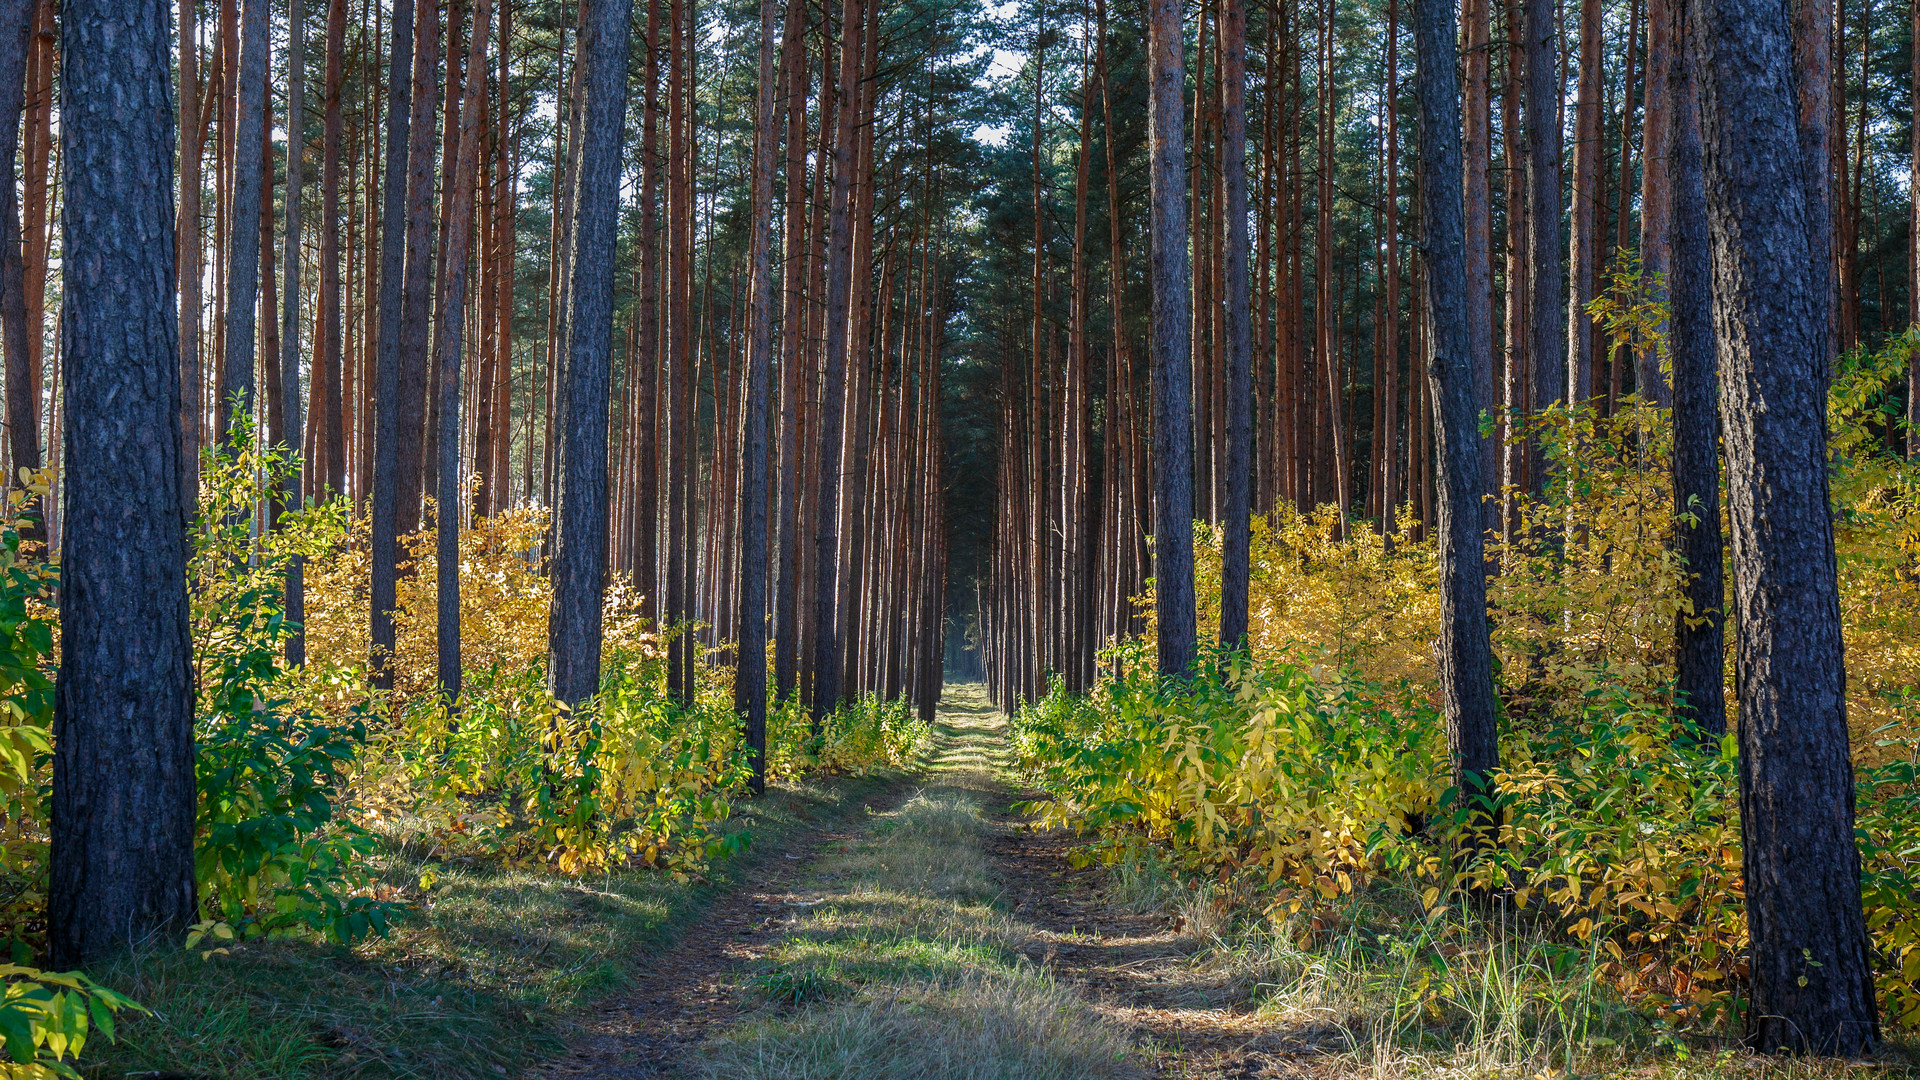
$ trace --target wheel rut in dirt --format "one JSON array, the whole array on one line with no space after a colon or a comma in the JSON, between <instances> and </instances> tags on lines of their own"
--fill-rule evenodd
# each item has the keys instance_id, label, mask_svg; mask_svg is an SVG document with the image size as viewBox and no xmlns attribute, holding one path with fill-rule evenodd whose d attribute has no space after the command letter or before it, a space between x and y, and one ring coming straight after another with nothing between
<instances>
[{"instance_id":1,"label":"wheel rut in dirt","mask_svg":"<svg viewBox=\"0 0 1920 1080\"><path fill-rule=\"evenodd\" d=\"M737 995L729 976L785 932L805 901L795 889L825 849L854 837L866 819L900 806L915 790L914 778L906 778L862 800L863 809L844 815L844 820L787 839L782 852L765 856L746 879L716 895L665 951L652 958L630 986L601 1004L571 1032L566 1054L527 1071L527 1080L570 1080L575 1077L625 1080L666 1075L689 1047L738 1018Z\"/></svg>"}]
</instances>

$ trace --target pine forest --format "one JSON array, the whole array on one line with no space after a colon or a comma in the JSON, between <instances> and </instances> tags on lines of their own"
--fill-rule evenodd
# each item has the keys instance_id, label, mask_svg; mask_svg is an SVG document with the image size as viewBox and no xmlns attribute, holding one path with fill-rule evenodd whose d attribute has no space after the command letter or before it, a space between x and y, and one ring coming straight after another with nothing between
<instances>
[{"instance_id":1,"label":"pine forest","mask_svg":"<svg viewBox=\"0 0 1920 1080\"><path fill-rule=\"evenodd\" d=\"M0 946L0 1075L50 1078L699 1077L713 1080L1635 1076L1692 1080L1920 1073L1920 0L633 0L0 0Z\"/></svg>"}]
</instances>

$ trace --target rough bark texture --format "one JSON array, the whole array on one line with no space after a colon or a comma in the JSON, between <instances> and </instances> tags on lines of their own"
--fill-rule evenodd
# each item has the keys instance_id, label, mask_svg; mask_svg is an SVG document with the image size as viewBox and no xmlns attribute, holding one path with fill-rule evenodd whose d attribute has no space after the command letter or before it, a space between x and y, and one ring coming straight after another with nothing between
<instances>
[{"instance_id":1,"label":"rough bark texture","mask_svg":"<svg viewBox=\"0 0 1920 1080\"><path fill-rule=\"evenodd\" d=\"M1528 356L1531 376L1531 410L1536 413L1565 398L1567 346L1561 193L1562 142L1556 8L1555 0L1525 0L1526 72L1525 123L1526 127L1529 270ZM1547 469L1537 446L1527 452L1533 466L1528 477L1537 492L1544 485Z\"/></svg>"},{"instance_id":2,"label":"rough bark texture","mask_svg":"<svg viewBox=\"0 0 1920 1080\"><path fill-rule=\"evenodd\" d=\"M64 170L62 346L66 403L66 516L62 562L61 659L56 695L48 938L53 966L65 968L118 948L184 929L194 914L193 852L195 808L192 732L194 701L186 578L188 512L179 480L181 451L173 205L173 109L168 5L66 0L62 12Z\"/></svg>"},{"instance_id":3,"label":"rough bark texture","mask_svg":"<svg viewBox=\"0 0 1920 1080\"><path fill-rule=\"evenodd\" d=\"M1220 643L1232 647L1245 643L1248 629L1251 491L1253 476L1253 388L1250 348L1245 107L1246 59L1246 13L1243 0L1223 0L1222 128L1225 204L1225 296L1224 300L1226 409L1225 496Z\"/></svg>"},{"instance_id":4,"label":"rough bark texture","mask_svg":"<svg viewBox=\"0 0 1920 1080\"><path fill-rule=\"evenodd\" d=\"M241 11L241 43L239 53L228 252L224 358L216 410L218 435L222 440L230 437L238 408L240 417L251 416L253 405L257 307L261 262L260 219L266 211L261 202L267 103L267 76L270 47L270 0L244 0Z\"/></svg>"},{"instance_id":5,"label":"rough bark texture","mask_svg":"<svg viewBox=\"0 0 1920 1080\"><path fill-rule=\"evenodd\" d=\"M396 604L396 576L398 549L400 394L399 328L403 298L406 221L406 185L411 112L408 80L413 53L412 4L395 3L388 86L377 352L374 401L375 415L374 461L370 535L371 575L370 588L371 656L369 661L376 687L392 689L394 675L386 662L395 644L393 614Z\"/></svg>"},{"instance_id":6,"label":"rough bark texture","mask_svg":"<svg viewBox=\"0 0 1920 1080\"><path fill-rule=\"evenodd\" d=\"M582 27L581 90L585 96L578 171L567 361L562 375L564 412L561 418L559 505L552 573L554 592L549 629L549 684L556 697L576 706L598 691L608 539L607 458L616 236L632 0L595 0Z\"/></svg>"},{"instance_id":7,"label":"rough bark texture","mask_svg":"<svg viewBox=\"0 0 1920 1080\"><path fill-rule=\"evenodd\" d=\"M1152 411L1155 476L1155 532L1153 553L1159 672L1166 676L1185 677L1194 662L1196 640L1192 539L1193 501L1191 372L1189 335L1190 269L1185 230L1185 120L1182 99L1185 76L1180 4L1174 0L1149 0L1149 146L1151 187L1150 236Z\"/></svg>"},{"instance_id":8,"label":"rough bark texture","mask_svg":"<svg viewBox=\"0 0 1920 1080\"><path fill-rule=\"evenodd\" d=\"M483 163L478 134L486 77L485 52L491 0L477 0L465 72L465 84L459 119L459 156L453 166L454 177L444 258L446 273L437 347L439 395L438 414L436 518L437 684L448 703L458 700L461 690L459 535L465 517L460 470L460 392L463 336L476 181Z\"/></svg>"},{"instance_id":9,"label":"rough bark texture","mask_svg":"<svg viewBox=\"0 0 1920 1080\"><path fill-rule=\"evenodd\" d=\"M1673 479L1676 503L1675 544L1689 575L1683 591L1692 609L1675 615L1676 687L1681 715L1691 718L1705 734L1716 738L1726 731L1724 676L1724 599L1718 466L1719 416L1717 384L1718 354L1712 326L1711 257L1708 245L1696 82L1686 43L1689 29L1682 20L1675 25L1675 48L1669 65L1669 100L1672 107L1667 157L1671 206L1669 242L1669 351L1672 359Z\"/></svg>"},{"instance_id":10,"label":"rough bark texture","mask_svg":"<svg viewBox=\"0 0 1920 1080\"><path fill-rule=\"evenodd\" d=\"M1808 270L1816 222L1807 177L1823 165L1807 159L1797 121L1798 83L1808 72L1794 54L1787 0L1695 0L1690 14L1696 73L1701 88L1706 202L1712 247L1715 327L1720 341L1736 600L1743 856L1751 944L1748 1037L1755 1047L1855 1056L1875 1046L1879 1033L1862 908L1844 691L1844 672L1825 449L1826 292Z\"/></svg>"},{"instance_id":11,"label":"rough bark texture","mask_svg":"<svg viewBox=\"0 0 1920 1080\"><path fill-rule=\"evenodd\" d=\"M1436 417L1439 564L1442 630L1435 652L1457 787L1464 793L1478 791L1499 761L1485 587L1484 543L1479 506L1481 494L1480 441L1467 313L1461 119L1455 48L1457 29L1453 0L1416 0L1414 16L1420 117L1419 146L1422 241L1428 263L1421 277L1427 317L1426 366Z\"/></svg>"},{"instance_id":12,"label":"rough bark texture","mask_svg":"<svg viewBox=\"0 0 1920 1080\"><path fill-rule=\"evenodd\" d=\"M738 662L735 679L735 708L742 714L753 771L752 785L756 794L765 787L768 506L768 438L767 401L772 375L773 280L772 275L773 188L779 121L775 81L775 26L781 10L780 0L762 0L760 16L759 73L752 183L750 336L742 450L740 573L739 587Z\"/></svg>"},{"instance_id":13,"label":"rough bark texture","mask_svg":"<svg viewBox=\"0 0 1920 1080\"><path fill-rule=\"evenodd\" d=\"M843 7L838 126L834 144L824 318L825 366L820 414L818 496L815 533L814 680L811 714L816 732L827 714L839 703L839 641L836 608L838 577L838 516L846 378L850 355L847 323L852 254L851 191L857 156L856 124L863 21L861 0L847 0Z\"/></svg>"},{"instance_id":14,"label":"rough bark texture","mask_svg":"<svg viewBox=\"0 0 1920 1080\"><path fill-rule=\"evenodd\" d=\"M21 222L15 171L21 116L25 98L26 62L36 7L35 0L0 0L0 348L5 361L7 448L14 468L40 466L36 405L32 395L31 336L41 329L29 325L25 272L21 243Z\"/></svg>"}]
</instances>

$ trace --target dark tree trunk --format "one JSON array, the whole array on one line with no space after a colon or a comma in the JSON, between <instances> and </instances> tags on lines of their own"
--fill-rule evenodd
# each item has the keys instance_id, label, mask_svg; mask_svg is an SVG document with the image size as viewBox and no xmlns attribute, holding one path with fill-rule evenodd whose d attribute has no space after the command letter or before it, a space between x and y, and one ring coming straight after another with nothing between
<instances>
[{"instance_id":1,"label":"dark tree trunk","mask_svg":"<svg viewBox=\"0 0 1920 1080\"><path fill-rule=\"evenodd\" d=\"M1579 64L1571 202L1570 255L1566 392L1568 404L1582 403L1593 397L1594 321L1586 309L1594 296L1600 265L1597 253L1604 222L1601 162L1605 154L1602 117L1602 0L1581 0L1579 7Z\"/></svg>"},{"instance_id":2,"label":"dark tree trunk","mask_svg":"<svg viewBox=\"0 0 1920 1080\"><path fill-rule=\"evenodd\" d=\"M773 184L780 118L775 59L776 21L780 13L781 0L761 0L759 70L752 183L750 335L742 449L742 462L738 658L735 680L735 709L743 714L747 744L752 761L752 788L757 794L765 788L768 501L768 439L767 402L772 373L773 280L772 275Z\"/></svg>"},{"instance_id":3,"label":"dark tree trunk","mask_svg":"<svg viewBox=\"0 0 1920 1080\"><path fill-rule=\"evenodd\" d=\"M388 89L377 350L374 395L375 422L370 531L371 579L370 583L371 667L376 687L391 690L394 676L388 661L395 646L393 615L396 604L401 414L400 401L400 324L402 316L405 255L408 160L410 141L410 78L413 48L413 6L402 0L394 5Z\"/></svg>"},{"instance_id":4,"label":"dark tree trunk","mask_svg":"<svg viewBox=\"0 0 1920 1080\"><path fill-rule=\"evenodd\" d=\"M36 403L33 398L31 335L41 332L38 327L29 325L25 269L21 244L21 224L15 164L25 93L26 63L36 11L36 0L0 0L0 347L5 359L7 447L15 470L41 466ZM15 477L6 477L9 486Z\"/></svg>"},{"instance_id":5,"label":"dark tree trunk","mask_svg":"<svg viewBox=\"0 0 1920 1080\"><path fill-rule=\"evenodd\" d=\"M1225 302L1224 306L1226 438L1224 461L1225 495L1220 643L1228 647L1244 646L1248 630L1251 491L1253 475L1253 387L1251 361L1248 262L1245 94L1246 72L1246 15L1244 0L1223 0L1222 61L1223 94L1222 125L1225 208Z\"/></svg>"},{"instance_id":6,"label":"dark tree trunk","mask_svg":"<svg viewBox=\"0 0 1920 1080\"><path fill-rule=\"evenodd\" d=\"M1483 790L1499 760L1490 645L1486 615L1485 571L1479 502L1481 496L1480 443L1474 376L1477 359L1469 354L1460 101L1455 71L1457 30L1452 0L1417 0L1415 7L1422 243L1427 262L1421 277L1426 303L1426 369L1436 417L1441 634L1436 653L1456 786L1465 798Z\"/></svg>"},{"instance_id":7,"label":"dark tree trunk","mask_svg":"<svg viewBox=\"0 0 1920 1080\"><path fill-rule=\"evenodd\" d=\"M1785 5L1776 0L1695 0L1689 13L1701 100L1706 205L1712 245L1715 329L1727 348L1721 359L1735 579L1743 853L1751 946L1748 1038L1754 1047L1853 1056L1872 1050L1880 1037L1861 900L1859 856L1854 837L1854 790L1845 713L1844 666L1825 443L1828 296L1821 280L1808 272L1821 219L1807 179L1825 165L1808 159L1796 106L1809 68L1796 56Z\"/></svg>"},{"instance_id":8,"label":"dark tree trunk","mask_svg":"<svg viewBox=\"0 0 1920 1080\"><path fill-rule=\"evenodd\" d=\"M1531 408L1536 414L1565 398L1567 343L1561 195L1562 143L1556 0L1524 0L1524 30L1526 37L1526 124L1529 281L1528 357L1531 380ZM1543 455L1535 445L1526 453L1533 466L1529 478L1535 492L1543 488L1547 471Z\"/></svg>"},{"instance_id":9,"label":"dark tree trunk","mask_svg":"<svg viewBox=\"0 0 1920 1080\"><path fill-rule=\"evenodd\" d=\"M346 0L330 0L326 48L327 80L323 122L322 175L321 297L319 307L323 315L315 349L321 361L313 375L322 382L321 394L315 396L324 414L317 419L322 442L317 443L321 482L314 488L329 495L345 492L345 429L342 393L343 338L338 226L342 118L341 114L346 14Z\"/></svg>"},{"instance_id":10,"label":"dark tree trunk","mask_svg":"<svg viewBox=\"0 0 1920 1080\"><path fill-rule=\"evenodd\" d=\"M270 45L270 0L244 0L241 12L241 39L237 81L227 276L224 362L216 411L219 437L230 438L238 409L240 418L250 417L253 407L257 309L261 259L269 255L260 248L260 218L268 212L261 199L266 131L267 80Z\"/></svg>"},{"instance_id":11,"label":"dark tree trunk","mask_svg":"<svg viewBox=\"0 0 1920 1080\"><path fill-rule=\"evenodd\" d=\"M61 12L64 160L62 349L66 408L66 521L62 562L61 659L56 695L48 935L52 966L64 968L150 938L184 931L195 911L193 726L194 692L186 579L188 510L182 492L173 200L174 145L169 16L166 5L67 0Z\"/></svg>"},{"instance_id":12,"label":"dark tree trunk","mask_svg":"<svg viewBox=\"0 0 1920 1080\"><path fill-rule=\"evenodd\" d=\"M609 394L611 373L615 256L632 0L594 0L583 26L580 56L584 101L576 191L567 361L562 376L559 504L552 574L554 593L549 631L549 684L555 696L575 706L596 694L599 683L609 517L606 498Z\"/></svg>"},{"instance_id":13,"label":"dark tree trunk","mask_svg":"<svg viewBox=\"0 0 1920 1080\"><path fill-rule=\"evenodd\" d=\"M1685 22L1677 17L1670 31L1674 47L1669 66L1668 188L1671 194L1668 289L1673 425L1672 469L1676 506L1675 543L1689 573L1682 591L1692 609L1675 615L1676 710L1716 741L1726 730L1724 678L1724 600L1718 464L1720 424L1717 389L1718 355L1712 320L1711 254L1708 243L1696 82Z\"/></svg>"},{"instance_id":14,"label":"dark tree trunk","mask_svg":"<svg viewBox=\"0 0 1920 1080\"><path fill-rule=\"evenodd\" d=\"M460 470L460 389L463 335L476 182L484 162L477 135L487 73L485 64L487 33L490 22L490 0L476 0L465 71L464 95L459 116L458 157L451 165L453 180L444 261L446 276L437 344L439 395L438 415L436 521L437 683L450 706L461 694L459 536L464 517Z\"/></svg>"},{"instance_id":15,"label":"dark tree trunk","mask_svg":"<svg viewBox=\"0 0 1920 1080\"><path fill-rule=\"evenodd\" d=\"M836 614L838 521L846 374L851 358L847 323L852 257L851 187L858 156L856 126L863 29L862 0L846 0L843 6L838 124L834 140L825 310L825 359L819 445L820 458L815 538L816 566L814 617L814 688L811 713L816 736L824 719L840 702L840 641Z\"/></svg>"},{"instance_id":16,"label":"dark tree trunk","mask_svg":"<svg viewBox=\"0 0 1920 1080\"><path fill-rule=\"evenodd\" d=\"M284 272L285 295L280 332L281 353L274 361L278 366L279 409L282 419L280 444L296 452L303 445L299 371L301 314L301 193L303 185L305 50L304 6L301 0L289 0L290 45L289 50ZM296 666L304 663L304 597L302 560L296 557L290 565L285 584L285 618L296 626L286 643L287 662ZM299 471L292 475L276 500L275 516L300 502L305 462Z\"/></svg>"},{"instance_id":17,"label":"dark tree trunk","mask_svg":"<svg viewBox=\"0 0 1920 1080\"><path fill-rule=\"evenodd\" d=\"M1192 542L1193 500L1191 371L1189 334L1190 272L1185 224L1185 118L1182 99L1185 74L1181 6L1176 0L1148 0L1149 138L1151 193L1150 244L1153 454L1155 470L1155 544L1153 550L1159 672L1184 679L1196 658L1196 633Z\"/></svg>"},{"instance_id":18,"label":"dark tree trunk","mask_svg":"<svg viewBox=\"0 0 1920 1080\"><path fill-rule=\"evenodd\" d=\"M1648 0L1648 26L1642 162L1642 201L1640 251L1643 288L1652 299L1665 299L1665 292L1656 283L1667 273L1671 200L1667 151L1671 115L1669 70L1673 51L1672 33L1678 0ZM1642 402L1662 406L1672 403L1666 379L1660 374L1657 349L1641 348L1635 357L1636 394Z\"/></svg>"},{"instance_id":19,"label":"dark tree trunk","mask_svg":"<svg viewBox=\"0 0 1920 1080\"><path fill-rule=\"evenodd\" d=\"M424 450L428 384L431 368L434 247L434 105L438 79L441 31L437 0L420 0L413 17L418 36L414 58L407 166L405 243L406 255L400 315L397 452L395 519L397 535L404 537L419 527L425 468Z\"/></svg>"}]
</instances>

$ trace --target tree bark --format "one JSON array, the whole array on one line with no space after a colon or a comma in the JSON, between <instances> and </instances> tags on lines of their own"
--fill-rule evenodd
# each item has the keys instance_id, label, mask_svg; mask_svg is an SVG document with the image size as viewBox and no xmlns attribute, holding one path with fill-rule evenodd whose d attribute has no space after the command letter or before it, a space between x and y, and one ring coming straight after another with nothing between
<instances>
[{"instance_id":1,"label":"tree bark","mask_svg":"<svg viewBox=\"0 0 1920 1080\"><path fill-rule=\"evenodd\" d=\"M1488 779L1499 763L1491 652L1486 615L1485 570L1479 501L1481 492L1480 443L1473 373L1476 360L1468 352L1463 179L1460 143L1461 122L1455 47L1457 31L1452 0L1415 0L1422 245L1428 261L1421 278L1426 300L1425 368L1437 415L1438 520L1441 629L1436 656L1456 786L1464 800L1487 794Z\"/></svg>"},{"instance_id":2,"label":"tree bark","mask_svg":"<svg viewBox=\"0 0 1920 1080\"><path fill-rule=\"evenodd\" d=\"M576 193L568 356L563 376L565 410L561 419L559 507L552 573L554 593L549 629L549 684L555 696L575 706L596 694L599 686L609 513L606 500L609 396L611 369L615 259L632 0L597 0L587 8L581 44L583 111Z\"/></svg>"},{"instance_id":3,"label":"tree bark","mask_svg":"<svg viewBox=\"0 0 1920 1080\"><path fill-rule=\"evenodd\" d=\"M840 703L838 621L836 616L838 515L846 375L851 359L848 326L852 246L851 189L857 159L856 121L864 23L862 0L845 0L843 7L838 122L833 151L832 189L829 225L825 320L825 362L820 431L819 499L816 510L816 568L814 616L814 686L811 714L816 738L826 717Z\"/></svg>"},{"instance_id":4,"label":"tree bark","mask_svg":"<svg viewBox=\"0 0 1920 1080\"><path fill-rule=\"evenodd\" d=\"M370 666L376 688L392 690L393 674L389 661L395 645L393 614L395 608L400 489L400 323L402 319L411 116L409 80L413 50L413 6L402 0L394 5L388 88L377 349L374 395L375 425L370 534Z\"/></svg>"},{"instance_id":5,"label":"tree bark","mask_svg":"<svg viewBox=\"0 0 1920 1080\"><path fill-rule=\"evenodd\" d=\"M485 164L477 134L487 75L486 54L491 0L476 0L459 119L458 156L451 166L453 182L444 259L446 275L437 347L439 368L438 455L436 506L437 674L438 689L450 706L458 701L461 691L460 579L459 534L466 515L462 504L460 394L463 334L476 181ZM605 272L612 274L610 253Z\"/></svg>"},{"instance_id":6,"label":"tree bark","mask_svg":"<svg viewBox=\"0 0 1920 1080\"><path fill-rule=\"evenodd\" d=\"M1810 159L1802 128L1802 81L1817 74L1796 54L1782 0L1693 0L1689 14L1701 96L1706 206L1712 244L1715 324L1720 341L1735 575L1743 860L1751 949L1747 1038L1755 1048L1853 1056L1869 1052L1880 1039L1854 835L1854 788L1845 713L1844 668L1825 442L1828 294L1823 281L1808 273L1823 223L1808 177L1820 175L1825 159Z\"/></svg>"},{"instance_id":7,"label":"tree bark","mask_svg":"<svg viewBox=\"0 0 1920 1080\"><path fill-rule=\"evenodd\" d=\"M1524 0L1524 31L1526 35L1526 124L1529 279L1528 357L1531 382L1531 405L1535 414L1566 398L1567 339L1561 196L1562 141L1556 0ZM1529 447L1530 480L1536 493L1541 490L1547 473L1544 457L1537 445Z\"/></svg>"},{"instance_id":8,"label":"tree bark","mask_svg":"<svg viewBox=\"0 0 1920 1080\"><path fill-rule=\"evenodd\" d=\"M766 776L766 617L768 494L768 440L767 401L772 375L773 279L772 275L773 185L780 121L775 59L775 35L781 0L761 0L757 98L752 186L750 335L742 449L742 462L739 620L737 634L739 650L735 680L735 709L743 714L755 794L764 791Z\"/></svg>"},{"instance_id":9,"label":"tree bark","mask_svg":"<svg viewBox=\"0 0 1920 1080\"><path fill-rule=\"evenodd\" d=\"M62 9L64 176L62 324L67 472L61 606L61 663L56 690L48 935L52 966L62 968L186 928L195 915L192 649L186 585L188 507L182 490L177 316L174 305L173 111L168 7L67 0Z\"/></svg>"},{"instance_id":10,"label":"tree bark","mask_svg":"<svg viewBox=\"0 0 1920 1080\"><path fill-rule=\"evenodd\" d=\"M1148 0L1149 140L1151 191L1150 247L1153 435L1155 472L1155 530L1154 563L1158 669L1163 676L1186 678L1195 660L1196 638L1192 542L1193 500L1191 369L1188 327L1190 280L1183 200L1185 188L1185 119L1182 99L1185 74L1181 5L1175 0Z\"/></svg>"},{"instance_id":11,"label":"tree bark","mask_svg":"<svg viewBox=\"0 0 1920 1080\"><path fill-rule=\"evenodd\" d=\"M269 0L244 0L241 11L241 40L235 96L235 119L226 296L224 359L219 401L216 405L217 429L222 439L231 438L238 408L240 418L250 417L253 410L257 307L261 259L269 254L260 248L260 219L267 211L261 199L271 22Z\"/></svg>"},{"instance_id":12,"label":"tree bark","mask_svg":"<svg viewBox=\"0 0 1920 1080\"><path fill-rule=\"evenodd\" d=\"M1713 325L1711 254L1708 241L1696 80L1688 47L1689 29L1682 18L1672 27L1674 47L1668 70L1671 113L1666 156L1671 197L1668 289L1673 425L1672 475L1676 505L1675 544L1688 573L1682 590L1690 609L1675 614L1676 714L1691 721L1714 742L1726 731L1724 676L1724 601L1718 461L1720 422L1717 388L1718 354Z\"/></svg>"},{"instance_id":13,"label":"tree bark","mask_svg":"<svg viewBox=\"0 0 1920 1080\"><path fill-rule=\"evenodd\" d=\"M1583 403L1593 397L1594 321L1587 309L1593 299L1600 265L1597 255L1603 218L1600 165L1605 155L1602 120L1602 0L1580 0L1579 69L1576 105L1571 224L1566 383L1566 399L1569 404Z\"/></svg>"},{"instance_id":14,"label":"tree bark","mask_svg":"<svg viewBox=\"0 0 1920 1080\"><path fill-rule=\"evenodd\" d=\"M5 358L7 448L14 469L1 486L12 486L19 468L39 468L40 462L36 401L32 394L32 337L42 330L29 324L25 267L21 247L21 224L15 170L21 115L25 103L27 61L36 11L36 0L0 0L0 346ZM185 80L194 78L189 67Z\"/></svg>"},{"instance_id":15,"label":"tree bark","mask_svg":"<svg viewBox=\"0 0 1920 1080\"><path fill-rule=\"evenodd\" d=\"M1225 293L1224 302L1226 441L1224 460L1225 502L1219 641L1226 648L1244 647L1248 631L1250 537L1253 458L1253 390L1251 360L1248 261L1245 92L1246 76L1246 13L1244 0L1223 0L1221 39L1223 58L1222 128L1225 204Z\"/></svg>"}]
</instances>

